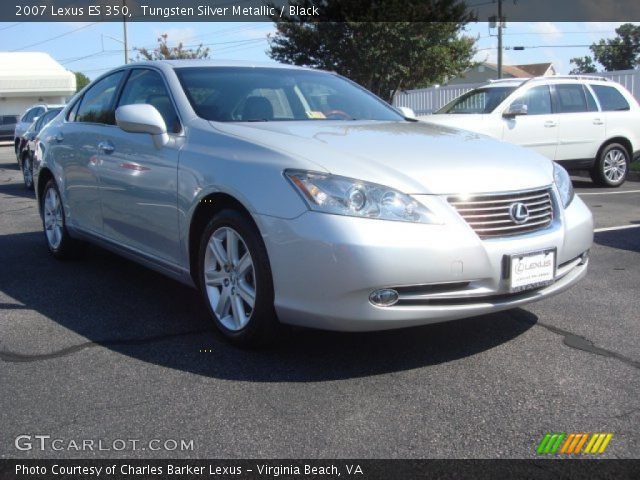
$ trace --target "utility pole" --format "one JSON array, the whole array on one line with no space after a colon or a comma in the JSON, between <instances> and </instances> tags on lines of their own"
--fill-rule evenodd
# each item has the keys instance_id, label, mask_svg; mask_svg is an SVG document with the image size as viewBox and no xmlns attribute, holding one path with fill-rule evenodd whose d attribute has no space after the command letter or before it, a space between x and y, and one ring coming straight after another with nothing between
<instances>
[{"instance_id":1,"label":"utility pole","mask_svg":"<svg viewBox=\"0 0 640 480\"><path fill-rule=\"evenodd\" d=\"M124 43L123 41L124 47L124 61L127 65L129 61L128 46L127 26L126 15L123 14L123 35ZM122 3L123 7L126 6L126 1L122 0Z\"/></svg>"},{"instance_id":2,"label":"utility pole","mask_svg":"<svg viewBox=\"0 0 640 480\"><path fill-rule=\"evenodd\" d=\"M503 31L502 33L503 25L502 4L502 0L498 0L498 17L497 21L498 33L498 50L497 54L498 70L498 78L501 79L502 77L503 50Z\"/></svg>"}]
</instances>

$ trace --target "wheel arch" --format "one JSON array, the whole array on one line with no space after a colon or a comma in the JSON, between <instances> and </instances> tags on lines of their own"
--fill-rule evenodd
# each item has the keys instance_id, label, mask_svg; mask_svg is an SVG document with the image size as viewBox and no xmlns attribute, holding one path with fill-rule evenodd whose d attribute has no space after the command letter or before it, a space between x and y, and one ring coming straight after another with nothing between
<instances>
[{"instance_id":1,"label":"wheel arch","mask_svg":"<svg viewBox=\"0 0 640 480\"><path fill-rule=\"evenodd\" d=\"M35 186L38 202L38 209L41 216L42 216L42 204L44 188L50 179L55 179L53 174L48 168L44 167L39 170L38 176L38 180Z\"/></svg>"},{"instance_id":2,"label":"wheel arch","mask_svg":"<svg viewBox=\"0 0 640 480\"><path fill-rule=\"evenodd\" d=\"M237 210L241 213L260 231L249 209L235 197L227 193L221 192L215 192L202 197L192 215L189 226L188 239L188 251L189 269L191 277L194 283L198 286L198 260L201 236L207 224L213 215L226 208L232 208Z\"/></svg>"},{"instance_id":3,"label":"wheel arch","mask_svg":"<svg viewBox=\"0 0 640 480\"><path fill-rule=\"evenodd\" d=\"M623 136L616 136L610 138L603 142L599 148L596 156L596 160L599 160L602 153L605 148L610 145L614 143L618 143L625 147L629 157L630 161L632 160L633 150L632 144L630 140Z\"/></svg>"}]
</instances>

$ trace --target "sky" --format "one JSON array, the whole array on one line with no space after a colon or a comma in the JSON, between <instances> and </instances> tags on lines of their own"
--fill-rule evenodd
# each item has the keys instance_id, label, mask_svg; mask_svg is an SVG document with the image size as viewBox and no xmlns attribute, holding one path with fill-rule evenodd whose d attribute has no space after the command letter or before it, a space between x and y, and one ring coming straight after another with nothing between
<instances>
[{"instance_id":1,"label":"sky","mask_svg":"<svg viewBox=\"0 0 640 480\"><path fill-rule=\"evenodd\" d=\"M69 70L82 72L92 79L109 70L124 63L123 44L123 24L113 22L83 23L60 22L49 23L0 23L0 51L38 51L47 53ZM266 53L268 46L267 36L275 31L272 23L248 22L244 23L212 22L201 23L171 22L156 23L134 22L127 24L129 45L130 49L137 47L154 48L159 35L167 32L170 45L181 42L186 46L196 46L201 43L209 48L213 58L255 61L271 61ZM622 22L528 22L508 24L504 32L504 64L509 65L548 62L553 62L558 73L565 74L571 69L570 58L590 55L588 46L601 38L615 37L615 30ZM486 22L468 24L465 34L478 39L476 46L478 50L475 60L496 63L497 55L497 39L495 30L490 30ZM520 51L509 49L516 46L524 46L526 50ZM130 58L135 60L136 52L131 51Z\"/></svg>"}]
</instances>

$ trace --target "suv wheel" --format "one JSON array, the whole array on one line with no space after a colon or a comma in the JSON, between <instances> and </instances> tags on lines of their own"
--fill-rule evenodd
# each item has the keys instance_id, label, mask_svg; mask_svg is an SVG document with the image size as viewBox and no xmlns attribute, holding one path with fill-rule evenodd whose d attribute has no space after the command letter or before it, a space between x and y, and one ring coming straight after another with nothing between
<instances>
[{"instance_id":1,"label":"suv wheel","mask_svg":"<svg viewBox=\"0 0 640 480\"><path fill-rule=\"evenodd\" d=\"M274 339L280 326L275 313L273 285L271 271L266 249L257 228L246 216L235 210L225 209L215 215L206 227L202 235L199 256L199 279L200 287L211 315L220 331L229 339L238 345L251 347L268 343Z\"/></svg>"},{"instance_id":2,"label":"suv wheel","mask_svg":"<svg viewBox=\"0 0 640 480\"><path fill-rule=\"evenodd\" d=\"M598 186L613 187L618 187L623 184L626 179L630 161L628 150L623 145L616 143L612 143L603 148L591 172L592 179Z\"/></svg>"}]
</instances>

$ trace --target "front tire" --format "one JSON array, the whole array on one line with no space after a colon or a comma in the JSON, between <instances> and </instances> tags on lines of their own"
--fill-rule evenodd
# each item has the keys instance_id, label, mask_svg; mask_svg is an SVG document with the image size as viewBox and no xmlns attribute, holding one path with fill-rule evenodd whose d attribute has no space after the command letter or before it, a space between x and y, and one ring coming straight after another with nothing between
<instances>
[{"instance_id":1,"label":"front tire","mask_svg":"<svg viewBox=\"0 0 640 480\"><path fill-rule=\"evenodd\" d=\"M603 148L591 172L591 178L597 185L605 187L618 187L625 182L629 170L630 160L630 156L628 151L623 145L616 143L612 143Z\"/></svg>"},{"instance_id":2,"label":"front tire","mask_svg":"<svg viewBox=\"0 0 640 480\"><path fill-rule=\"evenodd\" d=\"M210 313L219 330L231 341L239 346L252 347L263 345L274 340L280 328L274 308L274 294L271 270L265 246L261 236L255 225L245 215L233 209L224 209L215 215L205 228L201 238L199 257L199 285Z\"/></svg>"},{"instance_id":3,"label":"front tire","mask_svg":"<svg viewBox=\"0 0 640 480\"><path fill-rule=\"evenodd\" d=\"M59 190L54 179L50 179L45 186L42 197L42 216L45 238L50 252L55 257L61 259L76 258L81 252L84 244L81 242L72 238L69 234L66 227L66 220Z\"/></svg>"}]
</instances>

